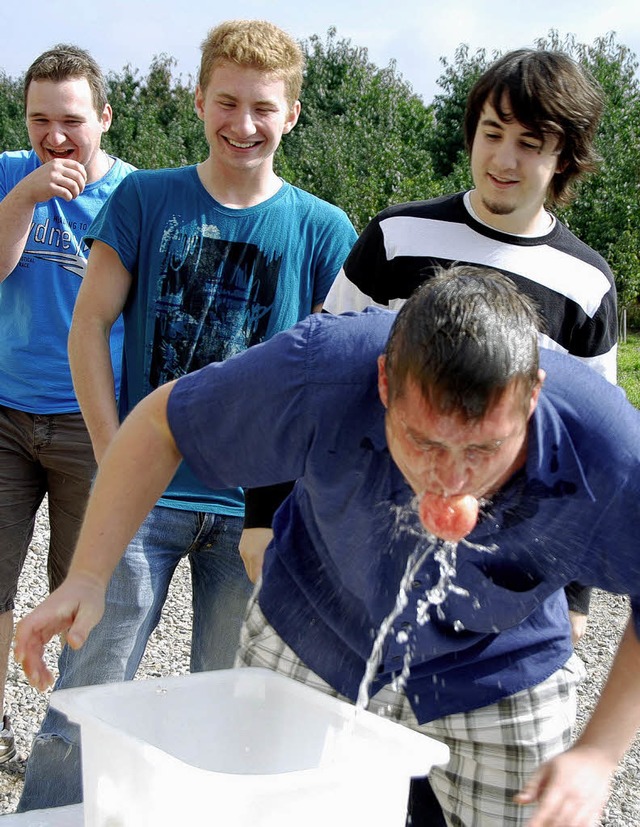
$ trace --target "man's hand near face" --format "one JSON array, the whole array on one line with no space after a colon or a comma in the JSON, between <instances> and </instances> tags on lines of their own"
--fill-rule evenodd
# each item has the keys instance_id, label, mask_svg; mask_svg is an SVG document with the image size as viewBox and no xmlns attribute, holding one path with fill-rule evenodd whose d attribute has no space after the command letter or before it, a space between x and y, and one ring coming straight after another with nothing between
<instances>
[{"instance_id":1,"label":"man's hand near face","mask_svg":"<svg viewBox=\"0 0 640 827\"><path fill-rule=\"evenodd\" d=\"M32 208L36 203L47 201L55 197L61 198L68 202L74 199L83 192L87 179L87 174L84 166L74 159L55 159L43 164L23 179L14 189L14 197L27 201Z\"/></svg>"}]
</instances>

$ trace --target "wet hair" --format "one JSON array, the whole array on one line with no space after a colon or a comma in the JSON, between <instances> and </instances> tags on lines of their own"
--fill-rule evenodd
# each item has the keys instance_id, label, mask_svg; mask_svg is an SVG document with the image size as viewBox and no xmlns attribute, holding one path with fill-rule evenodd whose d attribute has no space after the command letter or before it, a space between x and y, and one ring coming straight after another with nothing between
<instances>
[{"instance_id":1,"label":"wet hair","mask_svg":"<svg viewBox=\"0 0 640 827\"><path fill-rule=\"evenodd\" d=\"M86 79L91 90L93 105L97 115L101 116L108 101L105 79L98 64L88 52L74 45L68 44L58 44L36 58L26 72L24 82L24 106L26 111L28 90L32 81L46 80L56 82L60 82L71 79Z\"/></svg>"},{"instance_id":2,"label":"wet hair","mask_svg":"<svg viewBox=\"0 0 640 827\"><path fill-rule=\"evenodd\" d=\"M286 98L290 107L298 100L302 85L304 65L304 56L298 43L286 33L270 22L258 20L234 20L223 23L211 30L201 46L202 54L199 76L199 84L202 91L206 90L215 66L224 62L257 69L284 81Z\"/></svg>"},{"instance_id":3,"label":"wet hair","mask_svg":"<svg viewBox=\"0 0 640 827\"><path fill-rule=\"evenodd\" d=\"M558 171L553 177L547 197L551 204L568 204L573 196L573 185L581 176L596 169L597 156L593 146L593 142L604 106L603 95L595 80L569 56L561 52L538 49L522 49L508 53L496 61L476 82L469 93L464 122L464 128L467 150L471 151L482 109L487 102L493 107L501 120L506 123L516 120L528 129L539 139L556 138L558 142Z\"/></svg>"},{"instance_id":4,"label":"wet hair","mask_svg":"<svg viewBox=\"0 0 640 827\"><path fill-rule=\"evenodd\" d=\"M392 328L385 352L390 403L403 394L408 378L416 382L423 396L441 413L459 416L466 420L482 418L514 381L521 385L523 406L528 410L531 393L538 381L538 332L542 324L531 299L520 292L511 280L495 270L468 265L455 265L423 283L400 310Z\"/></svg>"}]
</instances>

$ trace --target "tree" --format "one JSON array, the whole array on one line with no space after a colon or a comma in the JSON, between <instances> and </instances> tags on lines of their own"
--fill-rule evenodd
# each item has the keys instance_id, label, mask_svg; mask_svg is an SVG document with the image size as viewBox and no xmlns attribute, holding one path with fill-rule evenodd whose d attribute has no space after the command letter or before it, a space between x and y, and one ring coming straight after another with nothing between
<instances>
[{"instance_id":1,"label":"tree","mask_svg":"<svg viewBox=\"0 0 640 827\"><path fill-rule=\"evenodd\" d=\"M398 72L393 62L381 70L369 61L367 49L355 46L348 40L338 40L335 28L330 28L324 43L317 35L302 43L306 59L301 118L293 132L285 138L277 159L279 172L289 181L343 208L360 231L378 211L390 204L406 200L429 197L440 192L432 171L427 139L434 125L432 114Z\"/></svg>"},{"instance_id":2,"label":"tree","mask_svg":"<svg viewBox=\"0 0 640 827\"><path fill-rule=\"evenodd\" d=\"M0 71L0 151L23 149L29 145L27 131L24 117L23 86L22 78L16 79L9 78L4 72Z\"/></svg>"},{"instance_id":3,"label":"tree","mask_svg":"<svg viewBox=\"0 0 640 827\"><path fill-rule=\"evenodd\" d=\"M201 121L197 117L194 110L194 84L190 77L185 84L181 78L174 78L172 73L177 61L166 54L154 57L146 77L141 77L138 70L127 65L120 74L110 73L108 80L109 98L114 114L112 127L105 137L104 146L111 152L141 168L175 167L202 161L209 155Z\"/></svg>"},{"instance_id":4,"label":"tree","mask_svg":"<svg viewBox=\"0 0 640 827\"><path fill-rule=\"evenodd\" d=\"M449 191L469 187L471 183L463 126L467 97L474 83L498 56L496 51L489 59L485 49L479 49L470 56L468 45L462 44L456 49L453 62L444 57L439 58L444 70L436 82L443 91L435 96L433 104L435 127L430 138L428 145L432 158L435 174L442 178L455 180L459 185L450 187Z\"/></svg>"},{"instance_id":5,"label":"tree","mask_svg":"<svg viewBox=\"0 0 640 827\"><path fill-rule=\"evenodd\" d=\"M369 61L367 49L338 38L336 28L330 28L324 40L315 35L302 43L306 64L300 122L284 140L276 156L276 169L285 179L345 209L358 230L387 205L469 188L471 180L462 127L467 95L476 78L500 55L459 45L452 62L442 57L443 70L433 105L426 106L397 71L394 61L382 69ZM634 54L611 33L587 45L553 30L537 46L565 51L584 65L600 83L605 95L605 110L596 140L602 160L600 171L578 184L576 201L558 213L581 238L605 257L614 271L621 306L634 302L640 293L640 87L635 74L639 64ZM193 106L194 80L174 77L175 60L167 55L155 56L146 76L130 66L108 76L109 97L114 111L114 122L103 143L106 149L141 168L171 167L200 162L209 155L204 132ZM0 71L0 150L28 147L22 100L22 79L13 80Z\"/></svg>"},{"instance_id":6,"label":"tree","mask_svg":"<svg viewBox=\"0 0 640 827\"><path fill-rule=\"evenodd\" d=\"M562 50L580 62L593 76L602 88L605 99L605 108L595 143L602 161L597 172L578 185L576 200L560 214L579 237L604 256L615 275L620 305L625 306L635 302L640 292L640 86L636 77L638 61L629 48L616 42L614 32L596 39L592 45L578 43L572 34L562 39L553 29L545 40L537 42L540 47Z\"/></svg>"}]
</instances>

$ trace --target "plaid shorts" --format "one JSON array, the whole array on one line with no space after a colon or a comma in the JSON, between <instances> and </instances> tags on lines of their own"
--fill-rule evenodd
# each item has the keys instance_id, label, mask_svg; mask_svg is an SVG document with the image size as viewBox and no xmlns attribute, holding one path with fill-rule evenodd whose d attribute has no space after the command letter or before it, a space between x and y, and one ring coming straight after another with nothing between
<instances>
[{"instance_id":1,"label":"plaid shorts","mask_svg":"<svg viewBox=\"0 0 640 827\"><path fill-rule=\"evenodd\" d=\"M420 725L403 691L394 691L389 684L371 698L367 709L448 744L450 751L450 760L446 767L433 767L429 779L450 827L495 827L499 825L526 825L533 808L514 804L512 799L539 764L569 748L576 714L576 687L584 675L584 665L574 654L564 666L540 684L505 698L494 704L467 712L454 714ZM309 669L269 624L258 605L257 588L249 603L235 666L259 666L271 669L335 697L351 702Z\"/></svg>"}]
</instances>

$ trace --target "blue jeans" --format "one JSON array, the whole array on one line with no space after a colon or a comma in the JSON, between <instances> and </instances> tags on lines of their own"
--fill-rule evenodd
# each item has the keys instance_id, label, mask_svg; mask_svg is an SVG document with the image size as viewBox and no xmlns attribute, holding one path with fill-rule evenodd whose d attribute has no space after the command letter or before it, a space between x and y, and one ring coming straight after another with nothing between
<instances>
[{"instance_id":1,"label":"blue jeans","mask_svg":"<svg viewBox=\"0 0 640 827\"><path fill-rule=\"evenodd\" d=\"M243 518L156 507L146 519L114 572L107 591L105 614L80 650L75 651L65 646L59 659L59 677L53 689L59 689L134 679L149 637L158 623L174 571L182 558L188 556L192 573L193 595L193 623L190 665L192 672L232 667L247 601L252 589L238 550ZM50 707L34 741L26 770L24 787L17 812L77 803L82 800L81 756L79 727Z\"/></svg>"}]
</instances>

